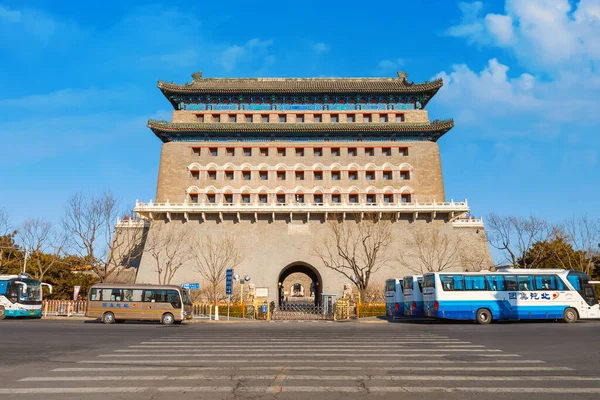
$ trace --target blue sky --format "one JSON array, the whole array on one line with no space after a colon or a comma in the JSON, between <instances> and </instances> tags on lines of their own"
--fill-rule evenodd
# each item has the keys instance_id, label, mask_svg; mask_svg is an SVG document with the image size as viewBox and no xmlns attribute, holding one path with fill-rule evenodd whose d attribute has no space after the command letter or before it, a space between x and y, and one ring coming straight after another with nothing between
<instances>
[{"instance_id":1,"label":"blue sky","mask_svg":"<svg viewBox=\"0 0 600 400\"><path fill-rule=\"evenodd\" d=\"M600 0L506 0L463 2L440 0L379 2L375 7L364 2L306 2L298 4L229 2L226 8L217 2L151 3L132 1L73 2L0 0L0 172L0 204L11 216L15 226L30 216L59 220L67 197L79 190L99 192L109 188L128 204L154 198L161 142L145 127L148 118L170 119L170 105L155 86L158 79L182 83L191 80L190 74L201 69L207 77L302 76L395 76L397 69L409 72L409 80L422 81L442 76L446 84L428 106L431 118L455 118L456 127L440 140L447 198L468 199L474 215L486 215L491 212L522 215L535 214L555 221L577 214L600 215L599 154L600 40Z\"/></svg>"}]
</instances>

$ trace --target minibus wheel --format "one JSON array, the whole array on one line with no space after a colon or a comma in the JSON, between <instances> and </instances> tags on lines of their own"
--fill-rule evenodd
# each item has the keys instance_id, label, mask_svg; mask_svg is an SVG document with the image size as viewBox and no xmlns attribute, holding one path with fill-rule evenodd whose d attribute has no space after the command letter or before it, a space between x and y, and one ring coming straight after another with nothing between
<instances>
[{"instance_id":1,"label":"minibus wheel","mask_svg":"<svg viewBox=\"0 0 600 400\"><path fill-rule=\"evenodd\" d=\"M492 316L491 312L487 309L479 309L476 314L476 320L478 324L489 324L492 320Z\"/></svg>"},{"instance_id":2,"label":"minibus wheel","mask_svg":"<svg viewBox=\"0 0 600 400\"><path fill-rule=\"evenodd\" d=\"M102 319L103 323L108 324L112 324L115 322L115 318L113 313L111 312L106 312L105 314L104 312Z\"/></svg>"},{"instance_id":3,"label":"minibus wheel","mask_svg":"<svg viewBox=\"0 0 600 400\"><path fill-rule=\"evenodd\" d=\"M172 325L174 322L174 316L170 313L166 313L162 316L161 320L161 323L164 325Z\"/></svg>"},{"instance_id":4,"label":"minibus wheel","mask_svg":"<svg viewBox=\"0 0 600 400\"><path fill-rule=\"evenodd\" d=\"M0 320L4 319L6 315L4 306L0 306Z\"/></svg>"},{"instance_id":5,"label":"minibus wheel","mask_svg":"<svg viewBox=\"0 0 600 400\"><path fill-rule=\"evenodd\" d=\"M567 323L573 323L577 321L578 319L578 314L576 310L572 308L566 308L563 314L563 320Z\"/></svg>"}]
</instances>

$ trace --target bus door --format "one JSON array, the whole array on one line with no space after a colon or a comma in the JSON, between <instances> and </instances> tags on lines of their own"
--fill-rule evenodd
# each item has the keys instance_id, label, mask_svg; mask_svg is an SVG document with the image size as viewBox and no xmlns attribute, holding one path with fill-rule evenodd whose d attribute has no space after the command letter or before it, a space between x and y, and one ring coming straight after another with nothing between
<instances>
[{"instance_id":1,"label":"bus door","mask_svg":"<svg viewBox=\"0 0 600 400\"><path fill-rule=\"evenodd\" d=\"M586 304L579 307L580 318L596 318L600 317L600 314L597 296L594 288L586 274L578 271L572 271L567 274L567 279L584 300Z\"/></svg>"}]
</instances>

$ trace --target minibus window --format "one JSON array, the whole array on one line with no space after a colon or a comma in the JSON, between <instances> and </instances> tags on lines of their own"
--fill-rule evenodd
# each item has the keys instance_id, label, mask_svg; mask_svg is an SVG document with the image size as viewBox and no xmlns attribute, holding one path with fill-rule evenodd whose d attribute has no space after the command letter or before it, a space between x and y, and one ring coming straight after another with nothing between
<instances>
[{"instance_id":1,"label":"minibus window","mask_svg":"<svg viewBox=\"0 0 600 400\"><path fill-rule=\"evenodd\" d=\"M175 308L181 308L181 302L179 294L179 292L175 290L168 290L167 293L168 298L168 302Z\"/></svg>"}]
</instances>

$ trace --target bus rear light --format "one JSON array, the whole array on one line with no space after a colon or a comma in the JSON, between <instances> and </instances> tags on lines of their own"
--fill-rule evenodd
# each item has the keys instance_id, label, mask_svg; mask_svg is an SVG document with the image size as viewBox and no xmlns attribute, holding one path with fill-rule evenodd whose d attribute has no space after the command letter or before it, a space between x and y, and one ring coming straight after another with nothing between
<instances>
[{"instance_id":1,"label":"bus rear light","mask_svg":"<svg viewBox=\"0 0 600 400\"><path fill-rule=\"evenodd\" d=\"M395 311L399 311L399 303L395 303Z\"/></svg>"},{"instance_id":2,"label":"bus rear light","mask_svg":"<svg viewBox=\"0 0 600 400\"><path fill-rule=\"evenodd\" d=\"M417 303L415 302L413 302L412 305L412 310L415 311L416 311L417 307Z\"/></svg>"},{"instance_id":3,"label":"bus rear light","mask_svg":"<svg viewBox=\"0 0 600 400\"><path fill-rule=\"evenodd\" d=\"M435 301L434 304L433 309L434 307L434 311L438 311L439 309L439 305L438 301Z\"/></svg>"}]
</instances>

